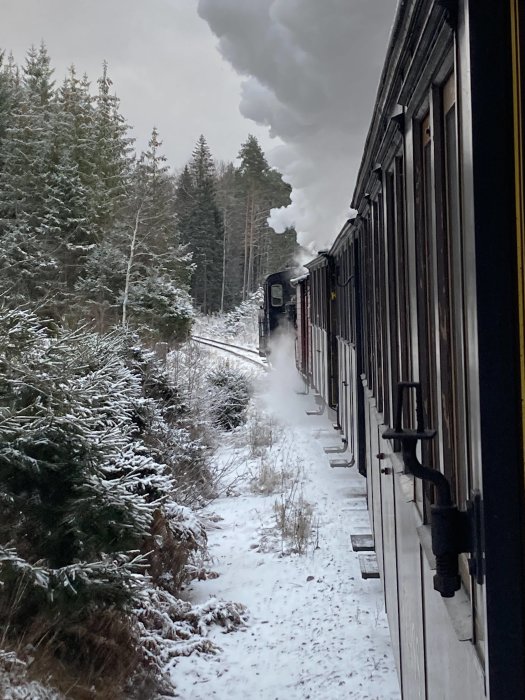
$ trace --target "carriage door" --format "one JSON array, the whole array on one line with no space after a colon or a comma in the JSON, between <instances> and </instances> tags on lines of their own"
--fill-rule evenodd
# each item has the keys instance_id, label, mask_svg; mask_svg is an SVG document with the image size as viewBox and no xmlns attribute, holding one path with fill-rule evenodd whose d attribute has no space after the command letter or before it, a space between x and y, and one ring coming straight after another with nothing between
<instances>
[{"instance_id":1,"label":"carriage door","mask_svg":"<svg viewBox=\"0 0 525 700\"><path fill-rule=\"evenodd\" d=\"M469 446L468 370L466 332L466 305L464 293L465 259L462 225L461 179L458 114L456 96L456 77L453 70L439 85L433 88L428 113L421 123L420 135L419 198L418 265L420 274L418 284L418 311L419 375L423 390L426 425L438 431L435 439L422 447L423 463L444 473L450 482L453 499L463 509L476 483ZM460 575L473 612L473 635L479 654L483 658L484 640L484 615L477 612L483 609L479 587L473 583L468 570L466 554L460 556ZM433 499L432 488L419 485L419 501L426 522L430 521L429 507ZM428 640L428 653L432 655L432 641Z\"/></svg>"}]
</instances>

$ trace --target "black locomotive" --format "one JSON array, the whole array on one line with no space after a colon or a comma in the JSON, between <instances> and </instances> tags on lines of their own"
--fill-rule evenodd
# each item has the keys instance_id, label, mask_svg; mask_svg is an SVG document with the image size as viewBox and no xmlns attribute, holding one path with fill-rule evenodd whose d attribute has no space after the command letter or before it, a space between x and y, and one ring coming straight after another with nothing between
<instances>
[{"instance_id":1,"label":"black locomotive","mask_svg":"<svg viewBox=\"0 0 525 700\"><path fill-rule=\"evenodd\" d=\"M332 247L308 264L309 274L297 281L297 365L335 416L356 466L366 478L370 519L404 700L525 699L525 286L524 35L525 9L519 0L400 0L352 204L358 216L345 224Z\"/></svg>"},{"instance_id":2,"label":"black locomotive","mask_svg":"<svg viewBox=\"0 0 525 700\"><path fill-rule=\"evenodd\" d=\"M285 332L293 328L295 321L295 289L290 282L294 276L293 270L288 269L269 275L263 282L263 301L259 313L259 354L265 358L271 353L271 340L279 330Z\"/></svg>"}]
</instances>

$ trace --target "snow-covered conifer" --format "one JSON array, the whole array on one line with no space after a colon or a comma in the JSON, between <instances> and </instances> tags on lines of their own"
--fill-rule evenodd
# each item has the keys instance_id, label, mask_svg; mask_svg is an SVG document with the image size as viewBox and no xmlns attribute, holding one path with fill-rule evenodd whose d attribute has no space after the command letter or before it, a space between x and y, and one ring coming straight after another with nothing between
<instances>
[{"instance_id":1,"label":"snow-covered conifer","mask_svg":"<svg viewBox=\"0 0 525 700\"><path fill-rule=\"evenodd\" d=\"M214 163L205 137L201 135L197 142L188 168L184 170L178 182L177 195L177 207L179 211L179 220L178 224L182 242L187 244L193 255L194 270L191 281L191 292L197 307L205 313L216 311L220 308L221 296L221 263L223 251L223 219L217 204L215 185L216 176Z\"/></svg>"},{"instance_id":2,"label":"snow-covered conifer","mask_svg":"<svg viewBox=\"0 0 525 700\"><path fill-rule=\"evenodd\" d=\"M127 336L121 331L102 336L82 331L49 330L34 314L22 310L0 311L0 490L4 514L0 526L0 579L4 582L3 597L16 593L21 621L33 606L50 610L57 605L124 605L143 584L139 568L147 563L138 556L150 534L156 510L162 512L164 500L177 491L176 428L165 421L160 404L143 393L143 376L134 369ZM155 423L165 424L164 433L168 438L162 456L172 449L173 459L161 461L161 454L146 443L155 443ZM30 583L22 592L18 590L22 576ZM144 420L146 409L149 425Z\"/></svg>"},{"instance_id":3,"label":"snow-covered conifer","mask_svg":"<svg viewBox=\"0 0 525 700\"><path fill-rule=\"evenodd\" d=\"M161 144L157 129L153 128L147 150L141 154L133 173L128 199L128 221L123 230L126 258L126 272L122 297L122 322L124 326L131 320L134 326L142 329L151 340L170 341L184 337L189 331L193 312L188 292L191 256L180 242L176 224L176 215L174 205L174 186L166 165L166 158L160 152Z\"/></svg>"},{"instance_id":4,"label":"snow-covered conifer","mask_svg":"<svg viewBox=\"0 0 525 700\"><path fill-rule=\"evenodd\" d=\"M3 164L0 174L0 217L2 233L2 246L0 252L0 265L3 269L2 290L13 298L23 300L46 297L50 294L48 284L56 272L51 243L41 225L46 209L46 199L45 190L53 167L50 123L53 110L52 97L53 90L52 71L46 48L43 43L38 50L32 47L28 53L21 77L19 96L9 118L1 148L0 159Z\"/></svg>"},{"instance_id":5,"label":"snow-covered conifer","mask_svg":"<svg viewBox=\"0 0 525 700\"><path fill-rule=\"evenodd\" d=\"M94 189L95 195L94 205L96 230L99 240L112 230L124 202L132 165L132 147L133 139L128 136L129 128L119 109L119 99L112 91L112 81L108 74L108 65L104 61L102 75L97 81L98 90L95 100L95 110L92 128L93 150L93 163L95 175Z\"/></svg>"}]
</instances>

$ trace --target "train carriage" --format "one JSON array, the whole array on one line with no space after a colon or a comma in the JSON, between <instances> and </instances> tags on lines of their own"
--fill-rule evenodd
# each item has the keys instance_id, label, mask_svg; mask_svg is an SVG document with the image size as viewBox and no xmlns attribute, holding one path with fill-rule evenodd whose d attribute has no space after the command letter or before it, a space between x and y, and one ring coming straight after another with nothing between
<instances>
[{"instance_id":1,"label":"train carriage","mask_svg":"<svg viewBox=\"0 0 525 700\"><path fill-rule=\"evenodd\" d=\"M525 8L516 0L495 3L484 0L400 0L352 204L357 218L346 223L333 246L309 264L312 383L329 407L333 408L361 473L366 474L369 511L404 700L525 698L525 536L524 478L525 318L523 156L523 37Z\"/></svg>"},{"instance_id":2,"label":"train carriage","mask_svg":"<svg viewBox=\"0 0 525 700\"><path fill-rule=\"evenodd\" d=\"M336 408L333 378L331 372L333 360L332 345L332 320L330 294L331 274L327 255L322 255L306 266L309 270L310 286L310 356L312 380L312 386L330 409Z\"/></svg>"},{"instance_id":3,"label":"train carriage","mask_svg":"<svg viewBox=\"0 0 525 700\"><path fill-rule=\"evenodd\" d=\"M292 285L296 288L296 336L295 353L296 365L299 371L308 385L312 385L313 381L311 355L311 332L310 309L310 284L308 275L302 275L291 280Z\"/></svg>"}]
</instances>

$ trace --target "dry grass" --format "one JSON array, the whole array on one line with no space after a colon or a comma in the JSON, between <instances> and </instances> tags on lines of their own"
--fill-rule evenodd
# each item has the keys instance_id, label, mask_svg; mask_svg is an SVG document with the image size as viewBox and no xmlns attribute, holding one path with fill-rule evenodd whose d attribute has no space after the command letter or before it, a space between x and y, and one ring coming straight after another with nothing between
<instances>
[{"instance_id":1,"label":"dry grass","mask_svg":"<svg viewBox=\"0 0 525 700\"><path fill-rule=\"evenodd\" d=\"M283 553L295 552L301 554L305 553L314 533L314 507L304 498L302 487L304 477L302 465L296 459L286 444L281 445L276 455L264 442L273 440L271 423L255 422L256 430L252 434L258 437L250 444L263 449L256 468L252 473L250 483L252 491L263 495L280 494L273 505L276 527L281 539L281 549Z\"/></svg>"},{"instance_id":2,"label":"dry grass","mask_svg":"<svg viewBox=\"0 0 525 700\"><path fill-rule=\"evenodd\" d=\"M283 484L283 473L265 457L261 457L257 468L253 474L250 483L252 491L263 495L269 495L277 492Z\"/></svg>"},{"instance_id":3,"label":"dry grass","mask_svg":"<svg viewBox=\"0 0 525 700\"><path fill-rule=\"evenodd\" d=\"M275 501L274 509L277 527L281 535L282 551L291 551L301 554L305 553L311 538L313 527L314 510L312 504L305 500L298 481L294 481L288 491L282 494L279 499Z\"/></svg>"},{"instance_id":4,"label":"dry grass","mask_svg":"<svg viewBox=\"0 0 525 700\"><path fill-rule=\"evenodd\" d=\"M199 547L198 543L192 539L183 540L174 533L167 519L161 510L156 510L154 516L153 523L151 529L151 536L146 539L143 548L143 554L147 554L148 564L148 573L155 585L159 585L174 594L180 590L187 577L187 572L186 568L192 555Z\"/></svg>"},{"instance_id":5,"label":"dry grass","mask_svg":"<svg viewBox=\"0 0 525 700\"><path fill-rule=\"evenodd\" d=\"M250 457L262 457L268 450L272 448L278 438L278 431L277 426L272 418L257 412L251 416L247 426L247 435L250 452Z\"/></svg>"},{"instance_id":6,"label":"dry grass","mask_svg":"<svg viewBox=\"0 0 525 700\"><path fill-rule=\"evenodd\" d=\"M143 690L155 692L156 680L147 663L146 657L141 647L138 633L130 617L119 611L107 610L95 610L76 621L58 617L53 620L43 616L36 617L26 629L22 636L4 639L3 649L12 653L7 657L12 659L11 667L3 663L3 670L8 679L15 671L17 682L30 684L38 682L46 687L37 693L29 690L28 698L65 697L75 700L129 700L133 698L147 698L155 695L141 694ZM134 678L132 694L129 681Z\"/></svg>"}]
</instances>

